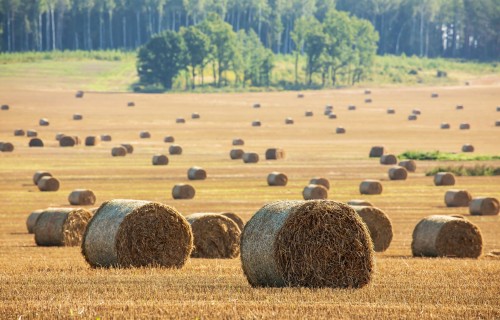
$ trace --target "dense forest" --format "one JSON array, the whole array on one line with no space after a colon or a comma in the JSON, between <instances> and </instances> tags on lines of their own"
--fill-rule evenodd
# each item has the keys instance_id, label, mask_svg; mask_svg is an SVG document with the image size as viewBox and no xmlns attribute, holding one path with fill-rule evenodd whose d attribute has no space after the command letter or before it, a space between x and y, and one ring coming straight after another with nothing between
<instances>
[{"instance_id":1,"label":"dense forest","mask_svg":"<svg viewBox=\"0 0 500 320\"><path fill-rule=\"evenodd\" d=\"M335 8L372 23L379 35L378 54L401 54L431 57L448 57L481 60L497 60L500 56L500 0L261 0L0 0L0 52L27 51L74 50L119 49L131 50L143 45L154 35L166 30L179 31L181 27L196 25L211 13L215 13L232 26L234 32L253 30L265 47L276 53L292 53L296 48L291 35L299 18L313 17L322 22L330 9Z\"/></svg>"}]
</instances>

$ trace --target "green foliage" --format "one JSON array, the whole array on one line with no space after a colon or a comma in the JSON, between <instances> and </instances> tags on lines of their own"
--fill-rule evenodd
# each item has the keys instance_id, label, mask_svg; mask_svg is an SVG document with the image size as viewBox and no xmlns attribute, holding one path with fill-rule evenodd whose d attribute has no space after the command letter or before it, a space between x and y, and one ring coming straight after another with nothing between
<instances>
[{"instance_id":1,"label":"green foliage","mask_svg":"<svg viewBox=\"0 0 500 320\"><path fill-rule=\"evenodd\" d=\"M432 169L426 172L426 176L433 176L440 172L450 172L458 176L500 176L500 167L489 166L483 165L475 165L474 167L458 166L440 166Z\"/></svg>"},{"instance_id":2,"label":"green foliage","mask_svg":"<svg viewBox=\"0 0 500 320\"><path fill-rule=\"evenodd\" d=\"M270 50L265 48L255 32L251 31L247 33L241 29L238 33L238 39L237 54L235 55L234 66L235 73L236 73L239 80L241 77L244 88L249 80L252 86L269 86L271 73L274 66L274 56Z\"/></svg>"},{"instance_id":3,"label":"green foliage","mask_svg":"<svg viewBox=\"0 0 500 320\"><path fill-rule=\"evenodd\" d=\"M181 28L180 33L183 38L185 43L186 49L185 55L189 65L191 67L192 79L192 89L195 89L196 67L200 68L200 72L202 73L207 60L208 60L210 53L210 40L208 36L202 32L199 28L194 26L191 26L187 28Z\"/></svg>"},{"instance_id":4,"label":"green foliage","mask_svg":"<svg viewBox=\"0 0 500 320\"><path fill-rule=\"evenodd\" d=\"M451 153L436 151L407 151L397 156L402 159L421 160L449 161L479 161L496 160L500 160L500 156L493 155L474 155L463 153Z\"/></svg>"}]
</instances>

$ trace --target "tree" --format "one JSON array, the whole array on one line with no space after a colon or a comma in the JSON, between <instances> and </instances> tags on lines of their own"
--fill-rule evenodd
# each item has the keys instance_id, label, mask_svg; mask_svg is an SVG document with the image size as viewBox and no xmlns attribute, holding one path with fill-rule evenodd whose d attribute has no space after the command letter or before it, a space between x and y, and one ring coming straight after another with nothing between
<instances>
[{"instance_id":1,"label":"tree","mask_svg":"<svg viewBox=\"0 0 500 320\"><path fill-rule=\"evenodd\" d=\"M273 54L271 50L265 48L256 33L252 29L248 33L240 29L238 33L238 48L234 63L235 67L235 71L238 75L238 78L242 73L242 78L243 86L245 86L247 81L250 81L253 86L261 86L265 85L269 86L271 72L274 66L273 63Z\"/></svg>"},{"instance_id":2,"label":"tree","mask_svg":"<svg viewBox=\"0 0 500 320\"><path fill-rule=\"evenodd\" d=\"M210 40L207 35L203 33L200 29L194 26L191 26L187 28L181 28L180 33L183 38L186 47L186 51L185 56L189 66L190 66L192 75L192 89L195 89L196 68L198 67L201 69L200 72L203 73L203 69L205 62L208 58L210 51Z\"/></svg>"},{"instance_id":3,"label":"tree","mask_svg":"<svg viewBox=\"0 0 500 320\"><path fill-rule=\"evenodd\" d=\"M311 20L317 22L309 25L309 30L306 34L304 42L304 50L307 56L307 63L306 68L308 80L308 85L312 85L312 74L319 70L321 66L321 57L323 53L325 46L326 36L323 32L321 24L315 20Z\"/></svg>"},{"instance_id":4,"label":"tree","mask_svg":"<svg viewBox=\"0 0 500 320\"><path fill-rule=\"evenodd\" d=\"M295 45L295 49L293 52L295 56L295 63L294 67L295 73L295 84L298 84L298 68L299 58L304 47L304 43L307 35L310 29L309 26L317 26L319 23L315 18L311 17L307 18L305 17L301 17L295 21L295 27L291 33L291 37Z\"/></svg>"}]
</instances>

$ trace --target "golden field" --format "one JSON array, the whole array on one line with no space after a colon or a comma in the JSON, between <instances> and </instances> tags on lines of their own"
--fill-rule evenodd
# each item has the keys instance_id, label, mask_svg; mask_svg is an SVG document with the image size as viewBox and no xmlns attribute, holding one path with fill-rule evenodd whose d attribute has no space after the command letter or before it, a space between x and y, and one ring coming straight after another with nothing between
<instances>
[{"instance_id":1,"label":"golden field","mask_svg":"<svg viewBox=\"0 0 500 320\"><path fill-rule=\"evenodd\" d=\"M198 319L257 318L357 318L370 319L393 318L471 318L500 319L500 259L484 255L500 248L500 216L469 216L467 208L446 208L443 196L448 187L436 187L424 172L439 165L459 165L474 166L474 162L452 162L418 161L417 173L411 173L406 181L388 181L388 167L367 156L372 145L383 145L396 155L408 150L459 152L463 144L473 144L477 154L500 155L500 127L495 127L495 121L499 120L500 88L499 84L446 87L373 88L371 96L363 95L363 88L305 92L304 99L297 99L297 93L168 94L88 93L81 100L73 97L76 90L36 88L36 84L18 86L3 79L0 83L0 104L10 104L10 111L0 111L0 141L11 141L15 147L14 153L0 153L0 318L175 318ZM283 288L251 288L242 273L239 259L227 260L192 259L180 270L153 268L125 269L90 269L77 248L36 247L32 235L27 234L25 220L31 211L52 206L69 206L67 196L75 188L90 188L96 193L98 203L117 198L150 200L172 205L182 213L233 211L247 219L269 201L302 198L302 189L314 175L330 179L329 199L344 201L362 198L370 201L387 213L393 222L394 237L389 250L376 254L376 269L372 283L359 290ZM477 260L411 258L411 237L413 229L420 219L433 214L461 214L481 228L484 243L483 256ZM456 188L467 189L474 196L500 197L500 176L487 177L457 177ZM189 182L197 189L194 200L172 200L171 190L175 183L187 182L187 169L195 165L204 167L209 175L206 180ZM80 136L110 134L113 140L93 147L60 148L54 137L59 132ZM31 180L35 170L48 170L61 181L61 188L56 192L39 192ZM256 165L228 158L233 137L245 139L244 151L260 153L261 159ZM170 156L168 166L152 166L151 159L155 153L168 154L168 146L162 138L172 134L184 150L181 156ZM360 196L358 183L367 178L383 180L384 192L377 196ZM28 137L13 137L13 131L18 128L36 130L45 143L45 148L28 148ZM267 187L266 178L271 171L281 171L289 176L287 187ZM130 142L135 148L133 155L111 158L111 147ZM287 153L285 160L265 161L264 152L270 147L282 147ZM332 104L338 119L328 119L322 113L326 104ZM423 112L417 121L408 121L407 117L415 107ZM37 122L43 117L50 119L50 127L40 127ZM151 131L152 139L139 139L141 130ZM470 122L471 130L458 130L461 122ZM440 130L440 122L450 122L451 130ZM284 125L286 116L295 119L295 125ZM83 114L83 121L72 121L74 113ZM334 134L337 126L346 128L346 134ZM486 161L481 163L500 167L500 161ZM175 124L177 117L186 117L186 124ZM388 106L397 110L395 115L385 114ZM262 127L251 127L251 121L259 119ZM192 112L199 112L201 119L191 120ZM304 117L306 109L315 112L313 117ZM347 111L350 104L357 105L356 111ZM464 110L455 110L456 104L464 104ZM257 101L263 106L259 110L252 107ZM128 101L135 101L136 107L127 107ZM430 98L433 92L439 93L439 98ZM373 103L363 102L369 96Z\"/></svg>"}]
</instances>

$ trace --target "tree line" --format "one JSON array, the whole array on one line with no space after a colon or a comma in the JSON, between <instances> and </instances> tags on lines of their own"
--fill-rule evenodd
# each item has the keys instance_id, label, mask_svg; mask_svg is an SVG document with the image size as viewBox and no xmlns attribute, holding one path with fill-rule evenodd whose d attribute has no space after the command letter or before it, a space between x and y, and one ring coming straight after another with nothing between
<instances>
[{"instance_id":1,"label":"tree line","mask_svg":"<svg viewBox=\"0 0 500 320\"><path fill-rule=\"evenodd\" d=\"M276 53L290 54L297 49L293 36L293 31L300 20L314 18L323 23L329 9L336 9L371 22L380 36L378 54L401 54L431 57L449 57L482 60L494 60L500 58L500 4L497 0L279 0L0 0L0 52L29 51L118 49L131 50L140 47L155 35L165 30L178 31L183 27L196 25L210 14L215 13L236 31L254 32L265 47Z\"/></svg>"}]
</instances>

